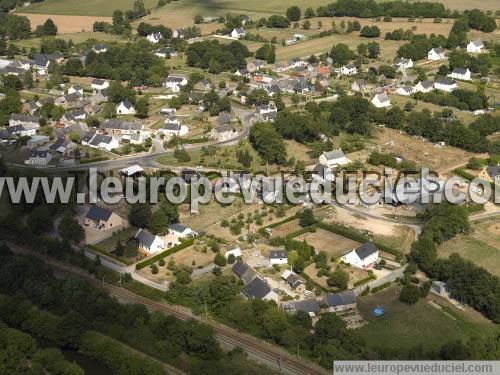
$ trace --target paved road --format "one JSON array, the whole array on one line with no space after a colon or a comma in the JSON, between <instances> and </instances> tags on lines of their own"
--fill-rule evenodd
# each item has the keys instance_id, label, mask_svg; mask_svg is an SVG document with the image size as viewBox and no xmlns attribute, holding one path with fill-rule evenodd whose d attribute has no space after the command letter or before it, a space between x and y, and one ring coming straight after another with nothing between
<instances>
[{"instance_id":1,"label":"paved road","mask_svg":"<svg viewBox=\"0 0 500 375\"><path fill-rule=\"evenodd\" d=\"M170 154L175 151L171 149L169 150L156 151L147 154L123 156L118 159L102 161L73 166L41 167L42 170L58 172L62 171L79 170L87 170L92 167L102 171L106 171L114 169L120 169L134 164L138 164L144 167L158 167L154 160L160 156ZM250 116L254 111L239 109L238 108L233 111L240 118L245 129L235 137L227 141L184 145L184 149L189 150L197 149L211 145L220 147L232 145L245 138L249 135L249 130L251 125ZM33 166L27 166L20 164L8 164L17 168L33 168Z\"/></svg>"},{"instance_id":2,"label":"paved road","mask_svg":"<svg viewBox=\"0 0 500 375\"><path fill-rule=\"evenodd\" d=\"M150 310L159 311L176 317L182 320L193 319L213 327L216 339L223 345L231 347L238 346L247 352L250 357L281 372L289 374L329 374L327 370L305 360L294 356L280 348L209 319L209 321L195 315L189 309L163 302L152 301L123 288L105 283L83 270L61 262L50 257L34 252L29 249L8 243L11 250L16 252L27 253L41 259L52 268L55 276L59 278L76 277L83 278L96 287L107 289L109 294L115 297L122 302L136 303L145 305Z\"/></svg>"}]
</instances>

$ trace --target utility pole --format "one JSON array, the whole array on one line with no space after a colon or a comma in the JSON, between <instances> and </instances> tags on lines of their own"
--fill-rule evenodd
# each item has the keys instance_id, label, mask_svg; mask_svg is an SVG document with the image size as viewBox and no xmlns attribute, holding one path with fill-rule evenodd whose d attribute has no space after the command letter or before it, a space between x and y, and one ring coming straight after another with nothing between
<instances>
[{"instance_id":1,"label":"utility pole","mask_svg":"<svg viewBox=\"0 0 500 375\"><path fill-rule=\"evenodd\" d=\"M301 358L299 356L299 339L297 339L297 359Z\"/></svg>"},{"instance_id":2,"label":"utility pole","mask_svg":"<svg viewBox=\"0 0 500 375\"><path fill-rule=\"evenodd\" d=\"M104 277L103 275L102 282L102 286L104 289Z\"/></svg>"},{"instance_id":3,"label":"utility pole","mask_svg":"<svg viewBox=\"0 0 500 375\"><path fill-rule=\"evenodd\" d=\"M205 313L206 321L208 321L208 313L207 304L205 300L204 305L205 303Z\"/></svg>"}]
</instances>

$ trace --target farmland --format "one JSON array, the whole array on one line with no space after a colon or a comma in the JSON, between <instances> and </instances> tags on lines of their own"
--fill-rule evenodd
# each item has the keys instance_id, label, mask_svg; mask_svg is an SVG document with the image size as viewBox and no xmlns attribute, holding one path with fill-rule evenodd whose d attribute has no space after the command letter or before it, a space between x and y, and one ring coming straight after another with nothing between
<instances>
[{"instance_id":1,"label":"farmland","mask_svg":"<svg viewBox=\"0 0 500 375\"><path fill-rule=\"evenodd\" d=\"M96 22L110 22L112 21L110 17L94 17L88 16L66 15L44 14L22 14L30 20L32 27L35 27L45 22L49 18L53 20L58 29L58 33L61 34L85 32L91 32L93 29L92 25Z\"/></svg>"},{"instance_id":2,"label":"farmland","mask_svg":"<svg viewBox=\"0 0 500 375\"><path fill-rule=\"evenodd\" d=\"M119 9L123 10L132 9L134 0L109 0L105 1L101 0L88 0L84 1L74 0L46 0L46 1L34 4L19 10L18 13L32 13L37 14L60 15L91 16L99 16L110 17L115 9ZM144 3L147 8L151 8L157 4L157 1L153 0L145 0Z\"/></svg>"},{"instance_id":3,"label":"farmland","mask_svg":"<svg viewBox=\"0 0 500 375\"><path fill-rule=\"evenodd\" d=\"M315 252L323 251L327 253L329 258L338 257L351 250L360 246L360 243L347 238L322 229L318 229L314 232L306 233L296 238L296 239L301 241L304 240L315 248Z\"/></svg>"}]
</instances>

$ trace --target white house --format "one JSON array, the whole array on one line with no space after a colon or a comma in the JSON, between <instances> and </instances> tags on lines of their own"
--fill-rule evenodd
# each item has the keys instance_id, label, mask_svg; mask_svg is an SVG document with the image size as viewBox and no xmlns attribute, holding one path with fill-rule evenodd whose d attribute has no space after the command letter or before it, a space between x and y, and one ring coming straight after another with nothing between
<instances>
[{"instance_id":1,"label":"white house","mask_svg":"<svg viewBox=\"0 0 500 375\"><path fill-rule=\"evenodd\" d=\"M211 130L211 138L217 141L218 142L223 142L229 140L233 138L238 134L237 132L231 124L227 123L222 125L215 127Z\"/></svg>"},{"instance_id":2,"label":"white house","mask_svg":"<svg viewBox=\"0 0 500 375\"><path fill-rule=\"evenodd\" d=\"M163 35L159 32L155 32L157 33L152 33L146 36L146 38L150 43L157 44L163 37Z\"/></svg>"},{"instance_id":3,"label":"white house","mask_svg":"<svg viewBox=\"0 0 500 375\"><path fill-rule=\"evenodd\" d=\"M179 137L186 135L189 131L189 129L186 125L182 125L179 123L166 123L162 128L158 130L158 133L163 134L168 137L176 136Z\"/></svg>"},{"instance_id":4,"label":"white house","mask_svg":"<svg viewBox=\"0 0 500 375\"><path fill-rule=\"evenodd\" d=\"M139 244L139 251L147 256L159 252L165 248L165 244L162 238L158 236L152 234L142 228L136 233L135 238Z\"/></svg>"},{"instance_id":5,"label":"white house","mask_svg":"<svg viewBox=\"0 0 500 375\"><path fill-rule=\"evenodd\" d=\"M364 268L373 263L377 261L379 256L379 252L374 243L370 241L355 249L341 257L341 260L344 262L352 265L359 268Z\"/></svg>"},{"instance_id":6,"label":"white house","mask_svg":"<svg viewBox=\"0 0 500 375\"><path fill-rule=\"evenodd\" d=\"M405 59L407 58L399 57L401 58L396 58L394 65L397 68L405 68L405 69L413 67L413 61L410 57L410 59Z\"/></svg>"},{"instance_id":7,"label":"white house","mask_svg":"<svg viewBox=\"0 0 500 375\"><path fill-rule=\"evenodd\" d=\"M170 74L166 79L165 77L164 84L163 82L164 87L168 88L173 92L180 92L181 87L187 85L188 81L185 75L179 74Z\"/></svg>"},{"instance_id":8,"label":"white house","mask_svg":"<svg viewBox=\"0 0 500 375\"><path fill-rule=\"evenodd\" d=\"M343 75L348 75L348 76L357 74L357 69L355 65L351 63L350 63L346 65L345 65L340 68L340 73Z\"/></svg>"},{"instance_id":9,"label":"white house","mask_svg":"<svg viewBox=\"0 0 500 375\"><path fill-rule=\"evenodd\" d=\"M83 140L82 141L82 145L87 145L94 148L104 149L108 151L112 151L114 149L119 148L120 145L118 140L112 136L110 135L106 135L98 133L97 133L87 142Z\"/></svg>"},{"instance_id":10,"label":"white house","mask_svg":"<svg viewBox=\"0 0 500 375\"><path fill-rule=\"evenodd\" d=\"M127 99L125 100L120 102L116 107L116 113L122 115L132 115L136 114L136 112L135 108L131 102Z\"/></svg>"},{"instance_id":11,"label":"white house","mask_svg":"<svg viewBox=\"0 0 500 375\"><path fill-rule=\"evenodd\" d=\"M413 94L414 92L414 88L411 86L401 86L403 87L399 87L395 92L400 95L407 96L409 96Z\"/></svg>"},{"instance_id":12,"label":"white house","mask_svg":"<svg viewBox=\"0 0 500 375\"><path fill-rule=\"evenodd\" d=\"M479 39L475 39L477 40L470 41L466 48L467 48L467 52L472 53L480 53L484 51L484 43Z\"/></svg>"},{"instance_id":13,"label":"white house","mask_svg":"<svg viewBox=\"0 0 500 375\"><path fill-rule=\"evenodd\" d=\"M230 34L230 35L232 38L239 39L245 37L246 33L244 29L242 28L234 28Z\"/></svg>"},{"instance_id":14,"label":"white house","mask_svg":"<svg viewBox=\"0 0 500 375\"><path fill-rule=\"evenodd\" d=\"M95 91L100 91L105 89L109 87L109 82L105 80L101 79L93 79L91 82L91 88Z\"/></svg>"},{"instance_id":15,"label":"white house","mask_svg":"<svg viewBox=\"0 0 500 375\"><path fill-rule=\"evenodd\" d=\"M83 96L83 91L84 93L83 87L77 84L78 85L72 85L68 90L68 94L71 94L76 93L80 95L81 96Z\"/></svg>"},{"instance_id":16,"label":"white house","mask_svg":"<svg viewBox=\"0 0 500 375\"><path fill-rule=\"evenodd\" d=\"M178 223L174 223L169 226L169 229L170 233L174 234L177 238L182 238L193 237L197 236L197 232L194 231L190 228L185 226Z\"/></svg>"},{"instance_id":17,"label":"white house","mask_svg":"<svg viewBox=\"0 0 500 375\"><path fill-rule=\"evenodd\" d=\"M288 263L287 253L286 250L271 250L270 253L269 257L270 265L274 265L275 264L279 265Z\"/></svg>"},{"instance_id":18,"label":"white house","mask_svg":"<svg viewBox=\"0 0 500 375\"><path fill-rule=\"evenodd\" d=\"M96 54L105 53L107 50L106 46L102 44L97 44L92 48L93 50Z\"/></svg>"},{"instance_id":19,"label":"white house","mask_svg":"<svg viewBox=\"0 0 500 375\"><path fill-rule=\"evenodd\" d=\"M345 155L341 149L337 149L339 150L334 150L326 152L322 152L324 153L318 159L319 163L330 168L332 168L350 163L350 161Z\"/></svg>"},{"instance_id":20,"label":"white house","mask_svg":"<svg viewBox=\"0 0 500 375\"><path fill-rule=\"evenodd\" d=\"M471 80L471 71L467 68L454 68L451 74L448 75L450 78L464 80Z\"/></svg>"},{"instance_id":21,"label":"white house","mask_svg":"<svg viewBox=\"0 0 500 375\"><path fill-rule=\"evenodd\" d=\"M51 161L52 157L49 151L47 150L32 150L30 155L29 158L23 162L27 165L32 165L45 166Z\"/></svg>"},{"instance_id":22,"label":"white house","mask_svg":"<svg viewBox=\"0 0 500 375\"><path fill-rule=\"evenodd\" d=\"M372 98L371 102L375 107L379 108L388 107L391 105L390 100L390 99L386 93L379 93L381 94L377 94Z\"/></svg>"},{"instance_id":23,"label":"white house","mask_svg":"<svg viewBox=\"0 0 500 375\"><path fill-rule=\"evenodd\" d=\"M432 48L428 53L428 60L437 61L443 60L446 59L444 52L444 49L443 49L439 47L437 48Z\"/></svg>"},{"instance_id":24,"label":"white house","mask_svg":"<svg viewBox=\"0 0 500 375\"><path fill-rule=\"evenodd\" d=\"M427 80L423 80L425 81L421 81L416 85L414 87L414 92L418 92L425 93L431 92L434 88L434 86L432 82Z\"/></svg>"},{"instance_id":25,"label":"white house","mask_svg":"<svg viewBox=\"0 0 500 375\"><path fill-rule=\"evenodd\" d=\"M226 259L231 255L232 255L236 258L241 257L242 255L241 249L238 247L224 253Z\"/></svg>"},{"instance_id":26,"label":"white house","mask_svg":"<svg viewBox=\"0 0 500 375\"><path fill-rule=\"evenodd\" d=\"M434 84L434 88L438 90L449 92L451 92L457 88L457 86L456 82L452 79L445 77L439 77L435 80Z\"/></svg>"}]
</instances>

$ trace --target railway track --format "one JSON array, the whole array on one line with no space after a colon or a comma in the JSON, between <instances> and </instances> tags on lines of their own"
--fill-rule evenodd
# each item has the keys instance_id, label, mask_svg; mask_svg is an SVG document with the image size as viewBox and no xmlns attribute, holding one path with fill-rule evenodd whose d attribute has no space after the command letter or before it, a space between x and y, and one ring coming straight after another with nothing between
<instances>
[{"instance_id":1,"label":"railway track","mask_svg":"<svg viewBox=\"0 0 500 375\"><path fill-rule=\"evenodd\" d=\"M153 301L132 292L126 289L105 283L82 271L70 267L55 261L43 258L45 262L51 266L55 277L59 278L74 277L79 277L83 278L96 287L102 287L109 292L109 294L122 301L132 303L144 304L148 309L162 312L176 317L182 320L186 320L193 319L213 327L217 341L233 346L239 346L253 357L262 363L270 366L284 373L291 374L327 374L328 372L324 369L303 359L297 358L279 348L231 328L209 320L205 320L193 314L188 310L181 307ZM172 373L176 374L183 373L176 369Z\"/></svg>"}]
</instances>

